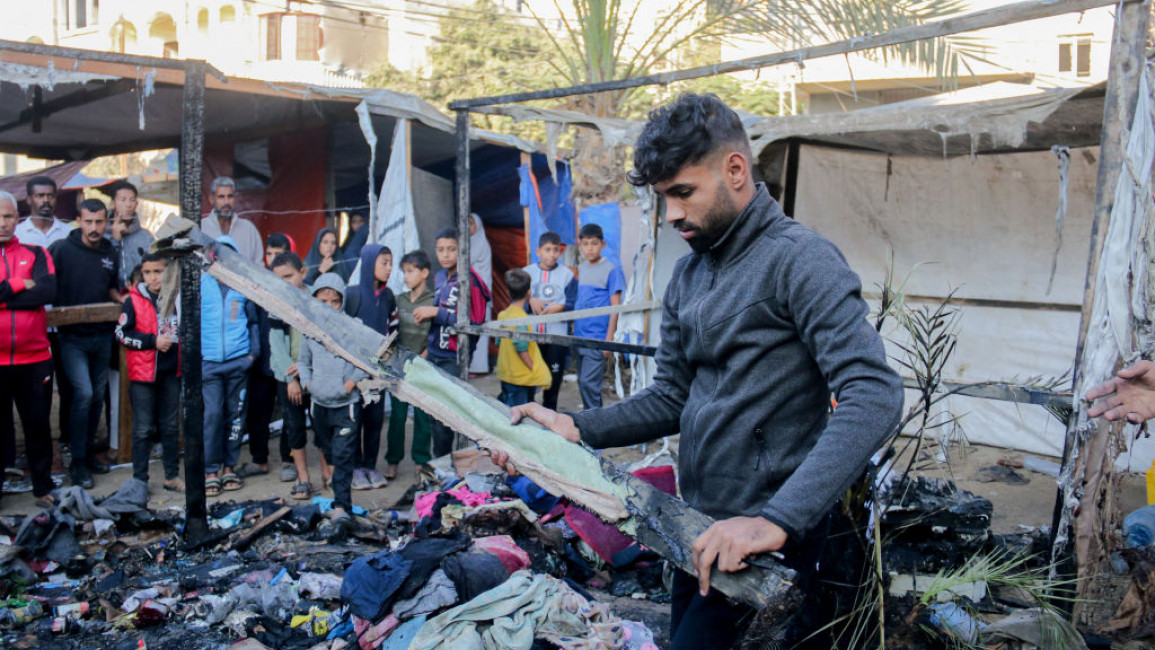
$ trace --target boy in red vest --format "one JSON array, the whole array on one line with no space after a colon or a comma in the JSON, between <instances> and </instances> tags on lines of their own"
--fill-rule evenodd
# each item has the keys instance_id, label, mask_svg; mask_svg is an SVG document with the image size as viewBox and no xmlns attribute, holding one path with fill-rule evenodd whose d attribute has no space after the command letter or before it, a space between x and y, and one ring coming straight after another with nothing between
<instances>
[{"instance_id":1,"label":"boy in red vest","mask_svg":"<svg viewBox=\"0 0 1155 650\"><path fill-rule=\"evenodd\" d=\"M179 428L180 396L178 328L178 316L158 319L158 304L166 260L154 254L146 254L142 260L141 267L144 281L132 286L116 328L116 338L127 350L126 357L128 374L131 382L129 392L133 416L132 460L134 478L148 483L148 467L151 435L159 429L162 444L165 478L163 486L167 491L184 492L184 483L179 477Z\"/></svg>"}]
</instances>

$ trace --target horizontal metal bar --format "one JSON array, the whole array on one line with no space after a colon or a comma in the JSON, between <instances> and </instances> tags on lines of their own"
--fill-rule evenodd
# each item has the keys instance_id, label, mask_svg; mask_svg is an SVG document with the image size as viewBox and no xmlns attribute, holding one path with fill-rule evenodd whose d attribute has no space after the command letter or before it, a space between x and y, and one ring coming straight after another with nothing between
<instances>
[{"instance_id":1,"label":"horizontal metal bar","mask_svg":"<svg viewBox=\"0 0 1155 650\"><path fill-rule=\"evenodd\" d=\"M50 57L55 57L147 67L171 69L187 71L189 63L196 63L204 66L205 71L223 82L227 81L227 77L216 68L205 62L197 60L170 59L57 46L4 40L0 40L0 51L11 51Z\"/></svg>"},{"instance_id":2,"label":"horizontal metal bar","mask_svg":"<svg viewBox=\"0 0 1155 650\"><path fill-rule=\"evenodd\" d=\"M493 329L478 325L457 326L456 331L463 331L469 334L490 336L548 344L605 350L627 354L635 354L643 356L655 356L657 351L656 346L651 346L608 341L579 337L500 329Z\"/></svg>"},{"instance_id":3,"label":"horizontal metal bar","mask_svg":"<svg viewBox=\"0 0 1155 650\"><path fill-rule=\"evenodd\" d=\"M964 396L1023 404L1030 404L1059 409L1070 407L1072 403L1072 394L1068 392L1056 392L1047 390L1007 384L994 384L986 383L971 385L955 382L943 382L941 386L945 390L956 390L956 394ZM918 389L918 384L914 379L904 378L904 387L910 389Z\"/></svg>"},{"instance_id":4,"label":"horizontal metal bar","mask_svg":"<svg viewBox=\"0 0 1155 650\"><path fill-rule=\"evenodd\" d=\"M806 47L784 52L651 75L575 86L454 101L448 105L451 110L460 110L482 106L557 98L601 92L622 90L651 85L666 85L673 82L757 69L829 56L844 54L994 27L1120 4L1119 0L1043 0L1018 3L970 13L937 21L895 29L882 34L861 36L821 45Z\"/></svg>"},{"instance_id":5,"label":"horizontal metal bar","mask_svg":"<svg viewBox=\"0 0 1155 650\"><path fill-rule=\"evenodd\" d=\"M566 311L552 314L486 322L482 326L488 329L498 329L510 327L530 326L560 322L566 322L578 319L659 309L661 305L660 301L647 301L647 302L608 306L572 311Z\"/></svg>"},{"instance_id":6,"label":"horizontal metal bar","mask_svg":"<svg viewBox=\"0 0 1155 650\"><path fill-rule=\"evenodd\" d=\"M1063 303L977 298L950 296L950 305L1015 309L1037 311L1072 312L1078 313L1081 309L1080 305ZM941 303L946 300L947 296L933 296L909 294L903 294L906 302L918 302ZM872 300L879 300L882 296L877 292L866 292L862 294L865 299Z\"/></svg>"}]
</instances>

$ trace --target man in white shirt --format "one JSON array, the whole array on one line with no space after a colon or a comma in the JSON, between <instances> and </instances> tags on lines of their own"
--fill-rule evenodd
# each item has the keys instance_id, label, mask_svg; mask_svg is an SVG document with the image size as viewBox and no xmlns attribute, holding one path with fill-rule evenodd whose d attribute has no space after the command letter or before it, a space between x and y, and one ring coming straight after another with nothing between
<instances>
[{"instance_id":1,"label":"man in white shirt","mask_svg":"<svg viewBox=\"0 0 1155 650\"><path fill-rule=\"evenodd\" d=\"M218 177L212 183L211 189L214 208L212 212L201 220L200 226L203 233L214 240L224 235L231 237L236 243L242 256L259 265L264 263L264 248L260 233L252 222L236 216L234 209L235 195L235 182L230 177Z\"/></svg>"},{"instance_id":2,"label":"man in white shirt","mask_svg":"<svg viewBox=\"0 0 1155 650\"><path fill-rule=\"evenodd\" d=\"M55 241L65 238L73 226L54 217L56 203L57 185L51 177L39 176L29 180L26 185L27 196L26 200L32 213L17 226L15 234L21 243L40 246L46 249Z\"/></svg>"}]
</instances>

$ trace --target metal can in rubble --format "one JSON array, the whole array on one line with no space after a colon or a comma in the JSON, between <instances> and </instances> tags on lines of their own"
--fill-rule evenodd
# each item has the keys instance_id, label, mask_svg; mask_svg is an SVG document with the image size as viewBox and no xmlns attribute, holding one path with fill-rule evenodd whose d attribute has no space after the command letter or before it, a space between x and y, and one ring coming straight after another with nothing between
<instances>
[{"instance_id":1,"label":"metal can in rubble","mask_svg":"<svg viewBox=\"0 0 1155 650\"><path fill-rule=\"evenodd\" d=\"M40 617L44 612L42 604L38 601L28 601L27 603L19 606L12 607L6 610L7 614L4 618L16 625L22 625L32 621Z\"/></svg>"},{"instance_id":2,"label":"metal can in rubble","mask_svg":"<svg viewBox=\"0 0 1155 650\"><path fill-rule=\"evenodd\" d=\"M90 610L90 606L88 602L81 601L81 602L70 603L53 607L53 616L60 618L81 618L87 616Z\"/></svg>"},{"instance_id":3,"label":"metal can in rubble","mask_svg":"<svg viewBox=\"0 0 1155 650\"><path fill-rule=\"evenodd\" d=\"M75 618L69 617L61 617L59 616L53 619L52 626L52 633L66 635L79 632L81 628L80 624Z\"/></svg>"}]
</instances>

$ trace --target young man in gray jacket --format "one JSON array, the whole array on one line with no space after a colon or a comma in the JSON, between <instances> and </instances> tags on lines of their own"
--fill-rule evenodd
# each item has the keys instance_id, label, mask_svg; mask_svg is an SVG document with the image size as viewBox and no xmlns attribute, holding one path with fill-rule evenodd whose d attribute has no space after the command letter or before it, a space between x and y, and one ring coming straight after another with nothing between
<instances>
[{"instance_id":1,"label":"young man in gray jacket","mask_svg":"<svg viewBox=\"0 0 1155 650\"><path fill-rule=\"evenodd\" d=\"M355 382L369 378L367 374L346 360L337 356L313 339L306 339L301 346L297 366L301 386L310 394L312 403L311 413L318 446L332 467L331 482L334 495L333 520L347 522L352 511L351 490L354 455L361 408L361 397ZM312 295L336 310L341 310L345 295L345 284L337 273L325 273L318 278L312 288Z\"/></svg>"},{"instance_id":2,"label":"young man in gray jacket","mask_svg":"<svg viewBox=\"0 0 1155 650\"><path fill-rule=\"evenodd\" d=\"M650 185L666 202L665 217L694 251L677 262L665 294L655 381L648 389L616 405L569 415L555 413L533 403L514 408L514 421L526 415L573 441L582 440L596 448L628 446L680 432L679 484L682 497L693 507L719 520L692 545L697 579L678 572L674 581L671 624L672 649L728 648L740 638L752 612L710 588L710 572L744 570L747 556L781 549L804 591L812 589L831 511L899 421L903 397L900 377L888 366L882 340L869 323L859 280L836 247L823 237L789 218L752 174L750 144L738 115L713 95L686 95L652 113L636 145L631 184ZM789 647L814 630L808 622L788 627ZM839 406L828 415L832 394Z\"/></svg>"}]
</instances>

